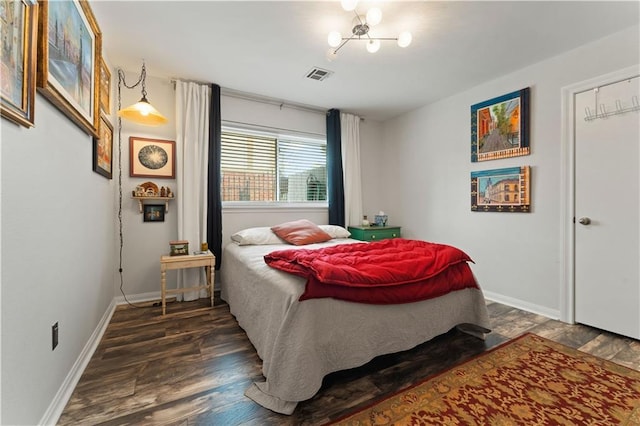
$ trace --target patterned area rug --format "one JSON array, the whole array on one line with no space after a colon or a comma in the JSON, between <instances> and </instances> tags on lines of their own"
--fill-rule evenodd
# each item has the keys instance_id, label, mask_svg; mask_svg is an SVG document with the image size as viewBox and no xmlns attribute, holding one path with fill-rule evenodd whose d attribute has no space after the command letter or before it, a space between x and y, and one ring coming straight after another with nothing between
<instances>
[{"instance_id":1,"label":"patterned area rug","mask_svg":"<svg viewBox=\"0 0 640 426\"><path fill-rule=\"evenodd\" d=\"M341 425L578 425L640 425L640 372L587 354L532 334L525 334L447 371L333 423Z\"/></svg>"}]
</instances>

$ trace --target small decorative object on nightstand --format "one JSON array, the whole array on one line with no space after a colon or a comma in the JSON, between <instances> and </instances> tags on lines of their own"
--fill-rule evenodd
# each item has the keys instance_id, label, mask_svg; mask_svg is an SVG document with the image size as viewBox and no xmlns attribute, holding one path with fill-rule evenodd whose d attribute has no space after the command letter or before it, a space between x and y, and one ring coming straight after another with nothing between
<instances>
[{"instance_id":1,"label":"small decorative object on nightstand","mask_svg":"<svg viewBox=\"0 0 640 426\"><path fill-rule=\"evenodd\" d=\"M185 240L179 240L175 241L171 241L169 242L170 246L170 256L184 255L188 255L189 253L189 242Z\"/></svg>"},{"instance_id":2,"label":"small decorative object on nightstand","mask_svg":"<svg viewBox=\"0 0 640 426\"><path fill-rule=\"evenodd\" d=\"M386 226L388 218L388 214L387 216L383 211L380 211L379 214L375 215L375 224L378 226Z\"/></svg>"},{"instance_id":3,"label":"small decorative object on nightstand","mask_svg":"<svg viewBox=\"0 0 640 426\"><path fill-rule=\"evenodd\" d=\"M348 229L351 234L351 238L363 241L374 241L392 238L401 238L401 227L397 226L371 226L367 227L359 226L349 226Z\"/></svg>"}]
</instances>

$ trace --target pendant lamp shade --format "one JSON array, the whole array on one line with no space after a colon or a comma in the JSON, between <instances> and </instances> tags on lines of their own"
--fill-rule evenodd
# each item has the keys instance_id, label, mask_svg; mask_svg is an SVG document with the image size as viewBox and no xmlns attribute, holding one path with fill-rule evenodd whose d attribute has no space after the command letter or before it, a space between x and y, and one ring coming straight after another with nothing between
<instances>
[{"instance_id":1,"label":"pendant lamp shade","mask_svg":"<svg viewBox=\"0 0 640 426\"><path fill-rule=\"evenodd\" d=\"M131 86L124 85L129 88L134 88L140 83L142 87L142 98L136 103L128 107L121 109L117 112L117 115L122 118L139 124L154 126L166 124L168 120L156 109L150 104L146 97L146 67L143 61L141 74L137 83ZM121 83L124 79L124 73L119 69L119 80Z\"/></svg>"},{"instance_id":2,"label":"pendant lamp shade","mask_svg":"<svg viewBox=\"0 0 640 426\"><path fill-rule=\"evenodd\" d=\"M156 109L151 105L144 96L140 101L128 107L122 109L117 113L119 117L140 124L153 126L165 124L168 120Z\"/></svg>"}]
</instances>

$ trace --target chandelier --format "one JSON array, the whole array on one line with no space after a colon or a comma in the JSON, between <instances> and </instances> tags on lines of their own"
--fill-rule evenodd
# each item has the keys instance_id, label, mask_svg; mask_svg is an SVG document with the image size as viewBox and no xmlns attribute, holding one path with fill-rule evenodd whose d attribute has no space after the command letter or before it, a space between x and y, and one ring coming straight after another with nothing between
<instances>
[{"instance_id":1,"label":"chandelier","mask_svg":"<svg viewBox=\"0 0 640 426\"><path fill-rule=\"evenodd\" d=\"M328 34L328 43L331 47L327 53L327 59L331 61L337 58L337 52L347 43L352 40L366 41L366 50L371 53L375 53L380 49L381 41L397 41L398 46L403 48L409 46L412 40L411 34L406 31L402 32L396 37L373 37L369 33L372 27L380 23L382 19L382 13L380 9L376 7L369 9L365 15L361 15L356 12L357 0L342 0L341 3L344 10L354 12L355 16L352 22L351 36L347 37L343 37L339 31L333 31Z\"/></svg>"}]
</instances>

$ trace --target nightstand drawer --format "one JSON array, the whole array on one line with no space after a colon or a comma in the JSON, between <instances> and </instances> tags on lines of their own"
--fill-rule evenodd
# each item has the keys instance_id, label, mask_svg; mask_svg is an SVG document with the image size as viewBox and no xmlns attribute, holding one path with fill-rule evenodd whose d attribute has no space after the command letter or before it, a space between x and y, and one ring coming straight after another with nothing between
<instances>
[{"instance_id":1,"label":"nightstand drawer","mask_svg":"<svg viewBox=\"0 0 640 426\"><path fill-rule=\"evenodd\" d=\"M401 237L401 227L390 226L380 227L350 227L347 228L351 234L351 238L363 241L374 241Z\"/></svg>"}]
</instances>

